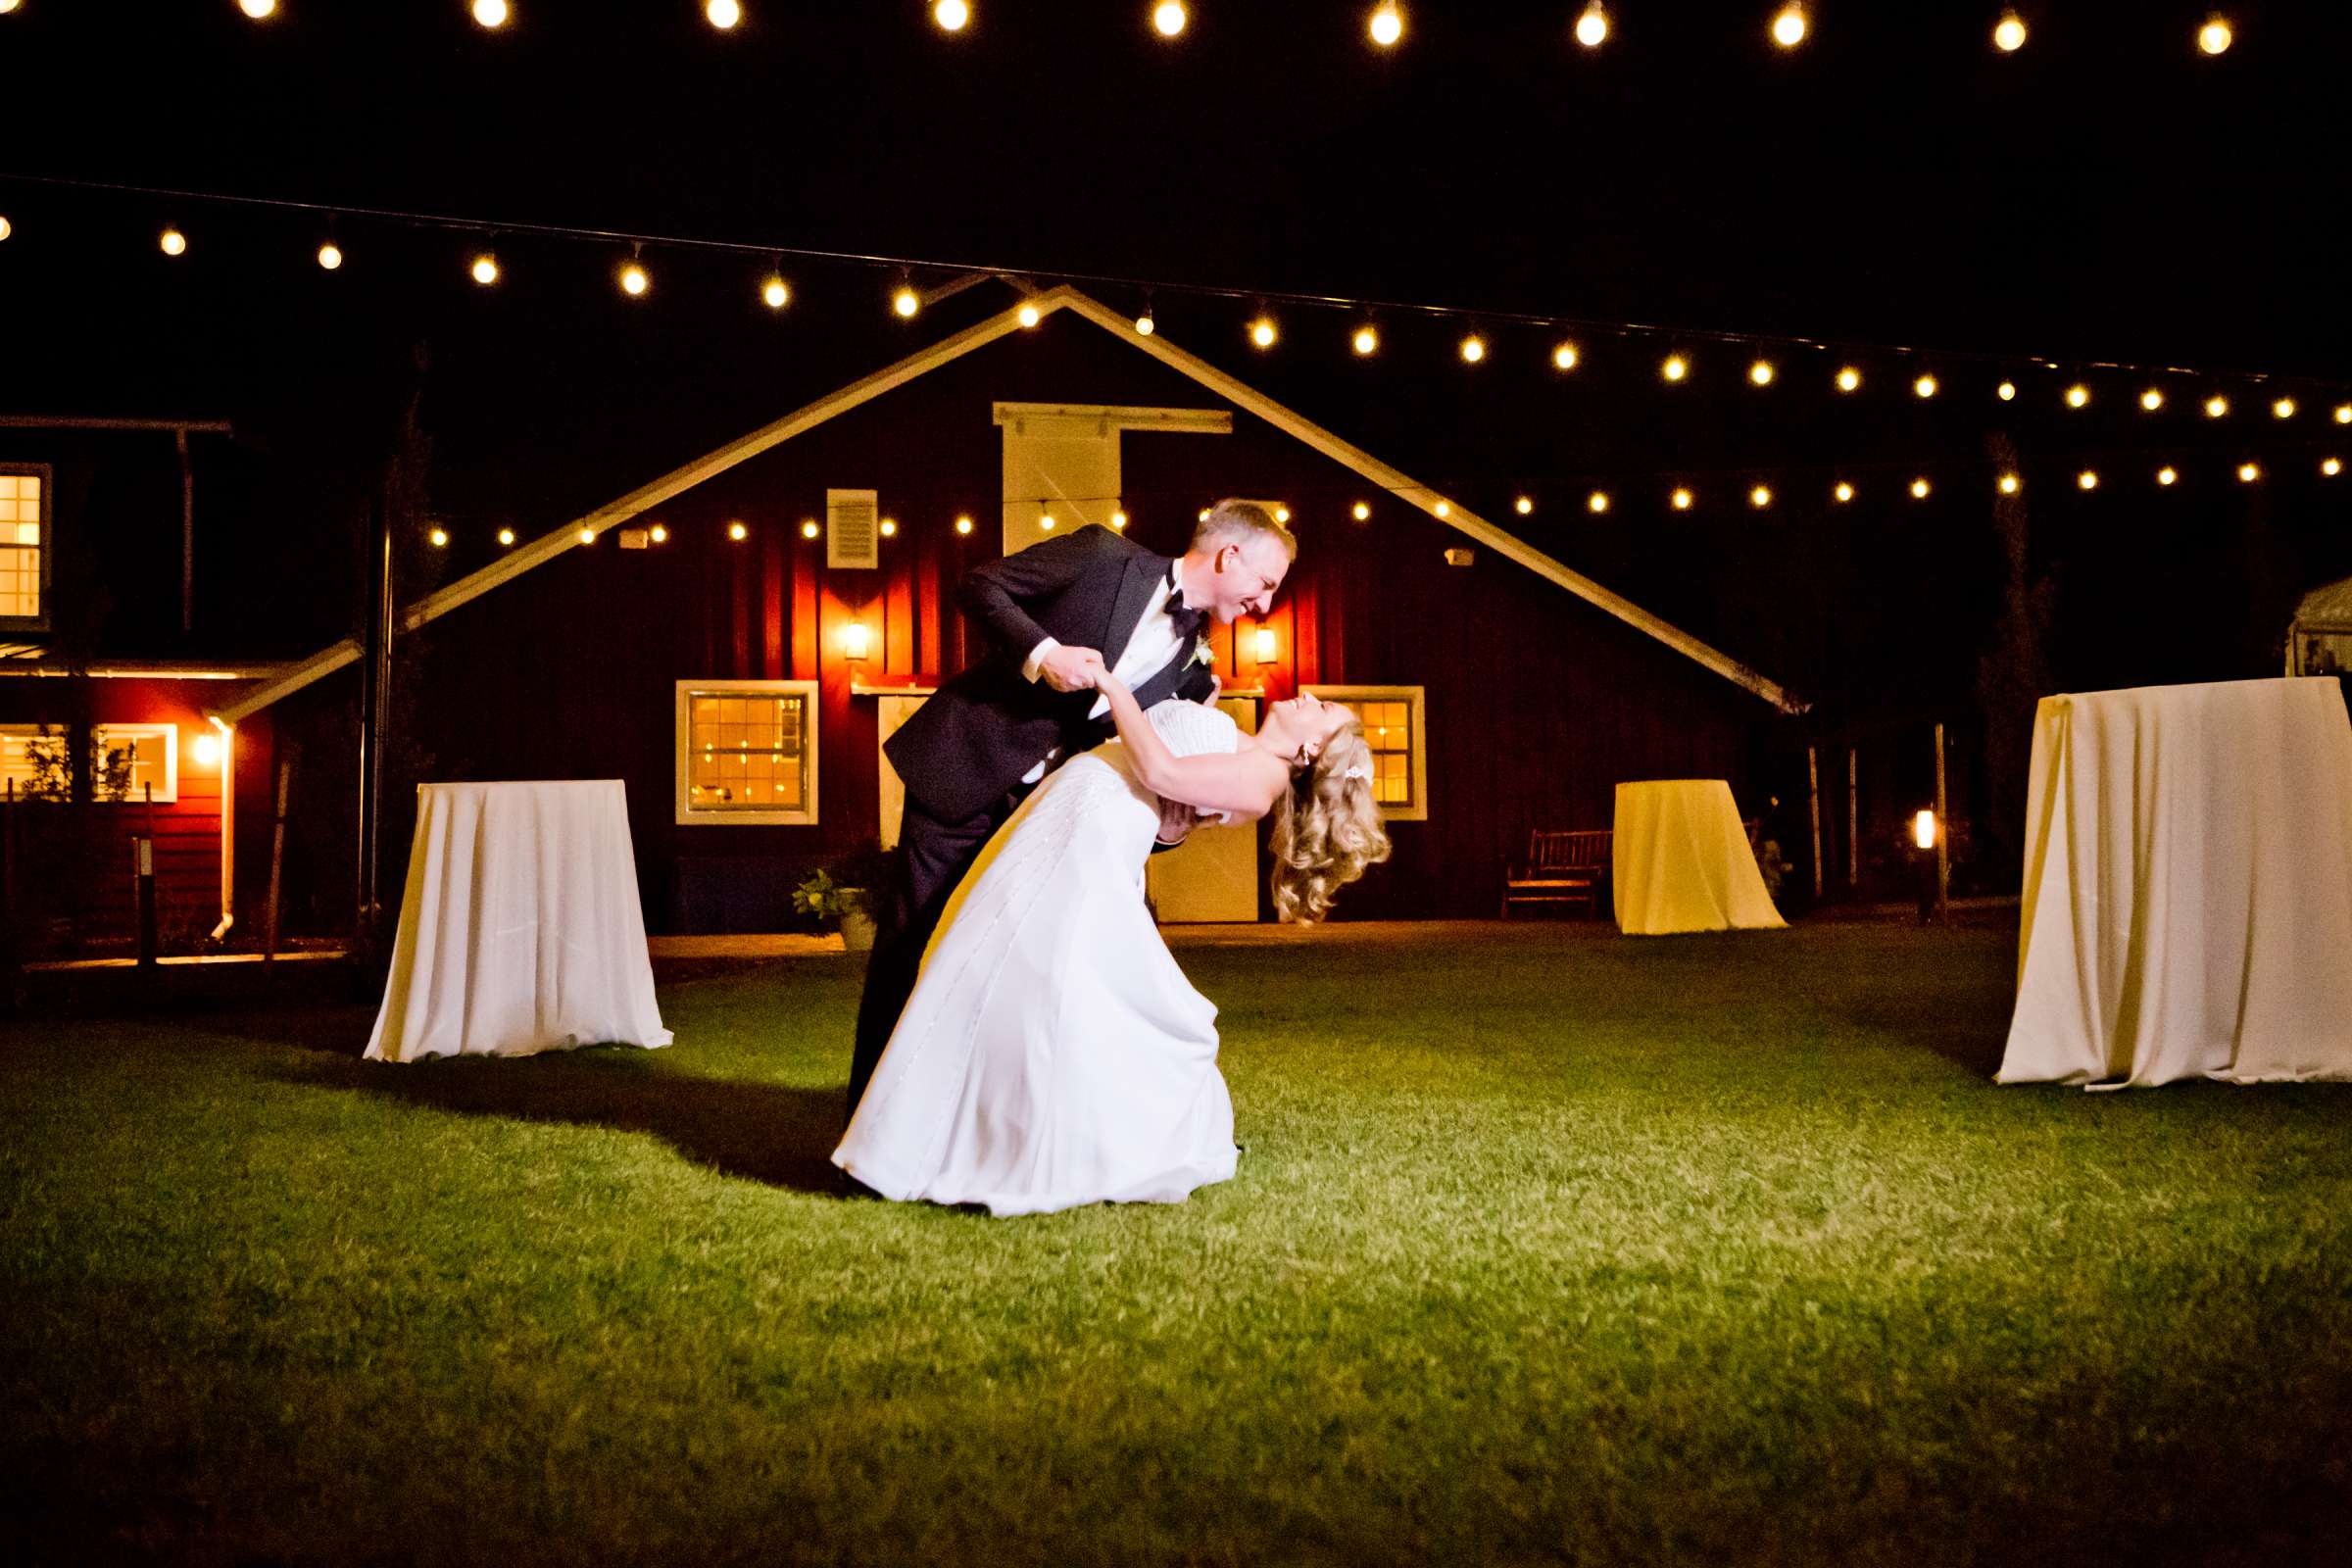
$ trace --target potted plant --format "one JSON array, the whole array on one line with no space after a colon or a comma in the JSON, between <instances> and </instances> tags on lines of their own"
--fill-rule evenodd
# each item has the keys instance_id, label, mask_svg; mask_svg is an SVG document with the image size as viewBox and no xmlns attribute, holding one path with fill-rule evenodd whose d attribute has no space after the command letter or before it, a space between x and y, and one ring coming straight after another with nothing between
<instances>
[{"instance_id":1,"label":"potted plant","mask_svg":"<svg viewBox=\"0 0 2352 1568\"><path fill-rule=\"evenodd\" d=\"M793 893L795 909L841 933L846 952L870 951L875 935L874 911L884 889L889 886L890 860L876 840L866 840L827 866L810 872Z\"/></svg>"}]
</instances>

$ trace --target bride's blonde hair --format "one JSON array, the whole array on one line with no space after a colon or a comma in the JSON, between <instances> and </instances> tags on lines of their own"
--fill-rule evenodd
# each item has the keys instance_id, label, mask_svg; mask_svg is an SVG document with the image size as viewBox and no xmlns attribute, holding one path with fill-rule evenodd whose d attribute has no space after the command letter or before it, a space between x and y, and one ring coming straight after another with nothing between
<instances>
[{"instance_id":1,"label":"bride's blonde hair","mask_svg":"<svg viewBox=\"0 0 2352 1568\"><path fill-rule=\"evenodd\" d=\"M1326 743L1317 757L1294 773L1292 787L1277 800L1273 812L1271 892L1278 918L1305 922L1322 919L1340 888L1361 877L1369 866L1386 859L1392 850L1375 797L1372 754L1359 719L1352 718Z\"/></svg>"}]
</instances>

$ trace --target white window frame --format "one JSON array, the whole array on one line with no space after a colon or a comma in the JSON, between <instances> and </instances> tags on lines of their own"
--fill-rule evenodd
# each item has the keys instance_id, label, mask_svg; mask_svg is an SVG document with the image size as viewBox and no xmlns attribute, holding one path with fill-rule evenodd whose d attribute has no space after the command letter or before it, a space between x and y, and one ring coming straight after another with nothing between
<instances>
[{"instance_id":1,"label":"white window frame","mask_svg":"<svg viewBox=\"0 0 2352 1568\"><path fill-rule=\"evenodd\" d=\"M51 622L55 550L54 506L55 484L54 471L49 465L0 461L0 475L35 477L40 481L40 515L36 520L39 531L38 555L39 564L39 613L33 616L0 615L0 630L12 632L36 632L50 630Z\"/></svg>"},{"instance_id":2,"label":"white window frame","mask_svg":"<svg viewBox=\"0 0 2352 1568\"><path fill-rule=\"evenodd\" d=\"M1408 722L1413 736L1407 752L1412 804L1406 807L1382 807L1383 816L1390 821L1423 821L1428 819L1427 760L1430 740L1425 720L1425 687L1416 685L1315 684L1302 685L1299 690L1320 699L1353 705L1366 701L1402 702L1408 704Z\"/></svg>"},{"instance_id":3,"label":"white window frame","mask_svg":"<svg viewBox=\"0 0 2352 1568\"><path fill-rule=\"evenodd\" d=\"M171 723L101 722L93 726L92 747L100 750L113 741L161 737L165 743L162 775L152 799L155 805L176 804L177 798L177 760L178 725ZM28 739L38 737L44 725L37 723L14 723L0 724L0 735ZM102 806L144 805L149 798L135 791L119 799L98 795L93 803ZM70 726L53 722L46 728L70 731Z\"/></svg>"},{"instance_id":4,"label":"white window frame","mask_svg":"<svg viewBox=\"0 0 2352 1568\"><path fill-rule=\"evenodd\" d=\"M675 684L674 745L675 762L674 809L677 825L815 825L818 821L820 760L818 732L820 709L819 682L808 680L762 679L679 680ZM806 721L803 728L808 779L805 809L730 809L692 807L690 787L691 700L696 695L773 697L792 694L805 699Z\"/></svg>"}]
</instances>

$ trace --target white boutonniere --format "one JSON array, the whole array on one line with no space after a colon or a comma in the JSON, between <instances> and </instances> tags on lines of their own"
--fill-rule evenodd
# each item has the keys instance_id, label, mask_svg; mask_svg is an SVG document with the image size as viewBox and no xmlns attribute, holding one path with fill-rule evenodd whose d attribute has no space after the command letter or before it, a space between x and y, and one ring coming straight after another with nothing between
<instances>
[{"instance_id":1,"label":"white boutonniere","mask_svg":"<svg viewBox=\"0 0 2352 1568\"><path fill-rule=\"evenodd\" d=\"M1212 645L1205 636L1200 636L1197 641L1189 663L1208 664L1213 662L1214 655Z\"/></svg>"}]
</instances>

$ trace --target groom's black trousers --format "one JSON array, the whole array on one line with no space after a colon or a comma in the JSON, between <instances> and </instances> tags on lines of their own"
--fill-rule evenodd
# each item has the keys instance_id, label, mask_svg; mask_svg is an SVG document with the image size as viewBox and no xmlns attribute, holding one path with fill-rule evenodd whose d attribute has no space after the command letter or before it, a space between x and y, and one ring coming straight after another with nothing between
<instances>
[{"instance_id":1,"label":"groom's black trousers","mask_svg":"<svg viewBox=\"0 0 2352 1568\"><path fill-rule=\"evenodd\" d=\"M923 953L951 896L998 826L1007 819L1034 786L1023 783L979 814L956 822L942 822L909 798L906 801L901 829L898 881L879 912L858 1012L848 1094L849 1111L854 1114L915 984Z\"/></svg>"}]
</instances>

